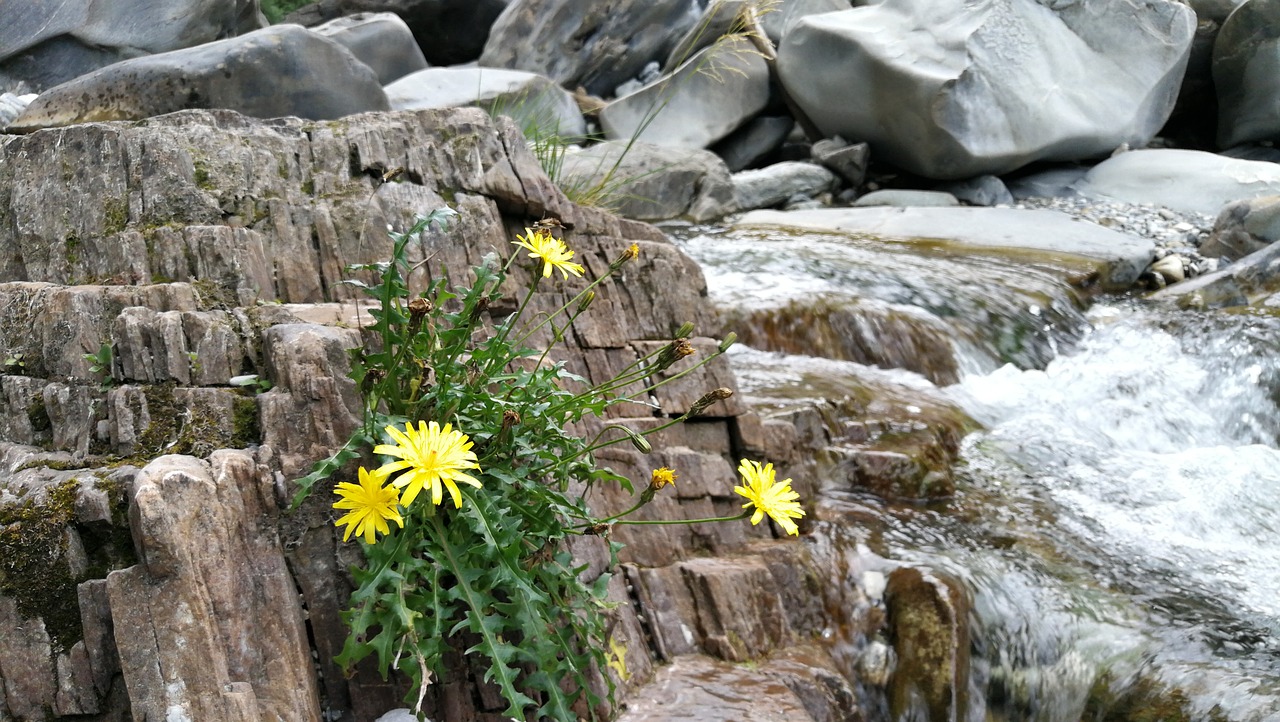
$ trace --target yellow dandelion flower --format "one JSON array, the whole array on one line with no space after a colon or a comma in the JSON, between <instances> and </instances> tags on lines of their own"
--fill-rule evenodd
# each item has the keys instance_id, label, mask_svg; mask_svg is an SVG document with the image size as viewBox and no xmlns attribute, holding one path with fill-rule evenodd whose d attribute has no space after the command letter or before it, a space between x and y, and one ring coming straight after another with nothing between
<instances>
[{"instance_id":1,"label":"yellow dandelion flower","mask_svg":"<svg viewBox=\"0 0 1280 722\"><path fill-rule=\"evenodd\" d=\"M358 471L359 484L340 482L333 492L342 498L333 504L334 509L351 510L335 522L336 526L347 526L343 541L348 541L354 532L358 536L363 536L366 543L373 544L376 540L376 533L387 534L391 531L387 521L394 521L403 528L403 520L397 509L399 494L395 487L382 485L383 477L369 473L362 466Z\"/></svg>"},{"instance_id":2,"label":"yellow dandelion flower","mask_svg":"<svg viewBox=\"0 0 1280 722\"><path fill-rule=\"evenodd\" d=\"M542 228L535 230L526 228L526 235L517 237L513 244L527 249L531 258L540 258L543 262L543 277L550 277L553 270L559 270L566 280L570 274L581 276L585 267L571 261L575 254L561 240L556 238L548 231Z\"/></svg>"},{"instance_id":3,"label":"yellow dandelion flower","mask_svg":"<svg viewBox=\"0 0 1280 722\"><path fill-rule=\"evenodd\" d=\"M665 467L661 467L652 471L651 482L651 488L655 490L659 490L669 484L674 485L677 474L671 469Z\"/></svg>"},{"instance_id":4,"label":"yellow dandelion flower","mask_svg":"<svg viewBox=\"0 0 1280 722\"><path fill-rule=\"evenodd\" d=\"M386 427L385 432L397 443L376 445L373 453L397 457L401 460L387 463L374 472L377 476L385 478L401 470L406 470L392 481L395 487L404 489L401 503L407 507L424 488L430 490L433 504L442 504L444 488L448 489L457 509L463 501L456 482L465 483L480 489L481 483L463 470L480 468L469 437L446 424L442 427L436 422L419 422L417 430L407 422L403 432L393 426Z\"/></svg>"},{"instance_id":5,"label":"yellow dandelion flower","mask_svg":"<svg viewBox=\"0 0 1280 722\"><path fill-rule=\"evenodd\" d=\"M800 494L791 489L791 478L780 482L775 481L775 471L771 463L762 465L758 462L742 459L738 470L744 481L744 486L735 486L734 491L749 500L742 508L754 507L755 512L751 519L751 524L758 524L766 513L790 535L798 535L798 528L792 519L804 516L804 512L797 500Z\"/></svg>"}]
</instances>

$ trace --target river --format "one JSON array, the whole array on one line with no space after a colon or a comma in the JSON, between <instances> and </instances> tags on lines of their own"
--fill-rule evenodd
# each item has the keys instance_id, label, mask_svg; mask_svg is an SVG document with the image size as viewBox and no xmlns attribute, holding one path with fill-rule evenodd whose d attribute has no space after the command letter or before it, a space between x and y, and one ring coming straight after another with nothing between
<instances>
[{"instance_id":1,"label":"river","mask_svg":"<svg viewBox=\"0 0 1280 722\"><path fill-rule=\"evenodd\" d=\"M849 529L878 556L945 575L965 589L971 642L965 720L1280 720L1280 319L1273 315L1159 310L1132 298L1083 299L1064 279L1069 275L1042 264L939 252L929 244L888 243L869 238L677 227L667 230L703 267L712 297L747 344L733 356L742 390L764 414L838 391L840 377L868 374L958 406L983 426L962 441L953 497L934 503L890 503L861 491L835 489L823 495L818 517Z\"/></svg>"}]
</instances>

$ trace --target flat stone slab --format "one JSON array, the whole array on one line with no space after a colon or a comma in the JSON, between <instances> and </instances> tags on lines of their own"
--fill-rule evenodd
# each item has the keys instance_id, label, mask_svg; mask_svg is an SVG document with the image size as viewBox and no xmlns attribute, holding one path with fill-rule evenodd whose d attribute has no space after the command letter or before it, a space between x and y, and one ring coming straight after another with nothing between
<instances>
[{"instance_id":1,"label":"flat stone slab","mask_svg":"<svg viewBox=\"0 0 1280 722\"><path fill-rule=\"evenodd\" d=\"M628 700L628 710L619 717L617 722L739 722L743 720L758 722L805 722L814 719L806 710L798 696L782 682L745 666L729 664L698 655L677 656L671 664L661 667L652 682Z\"/></svg>"},{"instance_id":2,"label":"flat stone slab","mask_svg":"<svg viewBox=\"0 0 1280 722\"><path fill-rule=\"evenodd\" d=\"M1216 216L1225 205L1234 201L1280 193L1280 164L1235 158L1202 151L1171 149L1153 149L1125 152L1101 162L1073 185L1073 190L1088 198L1160 205L1177 211Z\"/></svg>"},{"instance_id":3,"label":"flat stone slab","mask_svg":"<svg viewBox=\"0 0 1280 722\"><path fill-rule=\"evenodd\" d=\"M963 251L997 253L1002 256L1024 256L1030 261L1050 261L1075 269L1091 269L1097 272L1104 288L1118 290L1129 287L1152 261L1154 248L1151 241L1108 229L1055 211L975 207L866 207L779 211L764 210L746 213L734 227L775 227L878 236L890 239L944 241Z\"/></svg>"}]
</instances>

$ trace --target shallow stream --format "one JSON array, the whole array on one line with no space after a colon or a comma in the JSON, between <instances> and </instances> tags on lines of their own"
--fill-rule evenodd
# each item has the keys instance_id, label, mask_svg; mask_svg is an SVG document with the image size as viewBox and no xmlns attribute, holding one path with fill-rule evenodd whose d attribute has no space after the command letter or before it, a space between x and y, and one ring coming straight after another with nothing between
<instances>
[{"instance_id":1,"label":"shallow stream","mask_svg":"<svg viewBox=\"0 0 1280 722\"><path fill-rule=\"evenodd\" d=\"M937 572L962 585L969 599L970 681L963 716L968 720L1193 719L1280 720L1280 319L1273 316L1160 311L1133 300L1100 299L1088 307L1064 280L1070 272L1017 259L958 256L937 247L833 236L675 228L676 241L702 264L712 296L749 346L735 356L741 388L765 412L836 392L840 379L867 364L899 369L878 374L895 383L957 404L984 427L963 440L956 495L942 504L892 504L853 490L827 493L819 516L843 524L877 555Z\"/></svg>"}]
</instances>

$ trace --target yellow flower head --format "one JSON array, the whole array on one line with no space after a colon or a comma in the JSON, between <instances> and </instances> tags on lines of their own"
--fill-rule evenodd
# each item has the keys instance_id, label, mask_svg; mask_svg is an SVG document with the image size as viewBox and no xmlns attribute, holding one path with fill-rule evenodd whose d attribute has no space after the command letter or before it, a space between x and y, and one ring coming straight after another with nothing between
<instances>
[{"instance_id":1,"label":"yellow flower head","mask_svg":"<svg viewBox=\"0 0 1280 722\"><path fill-rule=\"evenodd\" d=\"M749 500L742 508L754 507L755 512L751 519L751 524L758 524L766 513L790 535L798 535L798 528L792 519L804 516L804 512L797 500L800 494L791 489L791 478L780 482L775 481L775 471L771 463L762 465L757 462L743 459L738 469L744 480L744 486L734 486L734 491Z\"/></svg>"},{"instance_id":2,"label":"yellow flower head","mask_svg":"<svg viewBox=\"0 0 1280 722\"><path fill-rule=\"evenodd\" d=\"M400 470L407 470L392 481L395 487L404 489L402 504L407 507L425 487L431 491L432 503L438 506L442 503L444 489L448 488L456 508L461 508L462 498L456 482L462 482L481 489L481 483L465 472L464 469L479 469L475 453L471 451L473 444L466 435L446 424L442 427L435 421L428 423L420 421L416 429L406 422L403 432L393 426L386 427L384 431L396 441L396 445L382 444L374 447L374 453L397 457L401 460L387 463L373 473L383 479Z\"/></svg>"},{"instance_id":3,"label":"yellow flower head","mask_svg":"<svg viewBox=\"0 0 1280 722\"><path fill-rule=\"evenodd\" d=\"M358 471L359 485L346 482L339 483L333 492L342 498L333 504L335 509L351 510L335 522L336 526L347 526L343 540L348 542L353 532L358 536L363 536L367 544L373 544L376 540L376 533L386 534L390 532L388 521L394 521L403 528L403 521L397 509L399 494L393 486L382 486L382 476L369 474L362 466Z\"/></svg>"},{"instance_id":4,"label":"yellow flower head","mask_svg":"<svg viewBox=\"0 0 1280 722\"><path fill-rule=\"evenodd\" d=\"M669 484L674 485L677 474L671 469L665 467L661 467L652 471L651 484L651 488L655 490L659 490Z\"/></svg>"},{"instance_id":5,"label":"yellow flower head","mask_svg":"<svg viewBox=\"0 0 1280 722\"><path fill-rule=\"evenodd\" d=\"M570 261L575 255L561 240L554 237L548 230L541 228L535 230L526 228L526 236L517 235L517 240L512 243L527 249L531 258L540 258L543 262L543 277L549 277L554 269L559 270L566 280L571 272L574 276L581 276L584 270L583 266Z\"/></svg>"}]
</instances>

